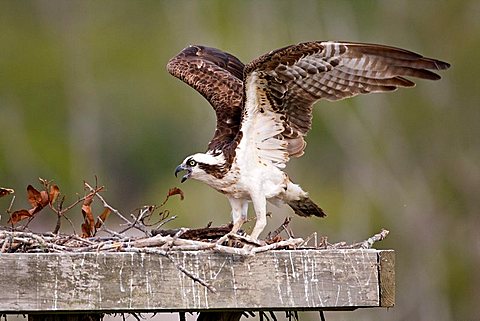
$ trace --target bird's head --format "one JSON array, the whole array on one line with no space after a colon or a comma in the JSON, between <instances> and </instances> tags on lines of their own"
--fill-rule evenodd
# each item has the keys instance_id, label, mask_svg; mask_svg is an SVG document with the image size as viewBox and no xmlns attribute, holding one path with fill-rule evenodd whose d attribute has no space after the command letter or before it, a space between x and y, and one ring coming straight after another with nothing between
<instances>
[{"instance_id":1,"label":"bird's head","mask_svg":"<svg viewBox=\"0 0 480 321\"><path fill-rule=\"evenodd\" d=\"M185 182L186 180L190 178L206 182L219 175L224 167L225 161L223 155L219 155L215 156L209 153L205 154L201 153L198 153L187 157L180 165L176 167L175 172L175 176L182 171L186 171L186 174L182 176L181 183Z\"/></svg>"}]
</instances>

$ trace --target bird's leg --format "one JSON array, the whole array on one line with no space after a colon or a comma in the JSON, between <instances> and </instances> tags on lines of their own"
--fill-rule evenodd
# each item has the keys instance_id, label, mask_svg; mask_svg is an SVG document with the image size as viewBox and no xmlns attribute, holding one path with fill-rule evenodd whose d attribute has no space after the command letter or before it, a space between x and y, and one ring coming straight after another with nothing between
<instances>
[{"instance_id":1,"label":"bird's leg","mask_svg":"<svg viewBox=\"0 0 480 321\"><path fill-rule=\"evenodd\" d=\"M253 230L251 234L251 238L255 240L258 240L258 238L261 233L264 229L266 225L266 200L264 196L263 195L259 195L259 193L251 193L251 197L253 204L256 216L256 223Z\"/></svg>"},{"instance_id":2,"label":"bird's leg","mask_svg":"<svg viewBox=\"0 0 480 321\"><path fill-rule=\"evenodd\" d=\"M230 233L235 234L236 234L241 227L242 227L243 223L247 221L248 203L248 201L246 200L234 198L228 198L232 209L232 213L233 225L232 229Z\"/></svg>"}]
</instances>

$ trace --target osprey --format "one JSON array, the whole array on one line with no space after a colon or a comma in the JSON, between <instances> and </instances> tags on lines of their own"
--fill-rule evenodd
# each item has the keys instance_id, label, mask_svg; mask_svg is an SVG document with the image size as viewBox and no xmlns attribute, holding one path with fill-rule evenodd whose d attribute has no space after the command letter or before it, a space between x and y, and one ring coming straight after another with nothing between
<instances>
[{"instance_id":1,"label":"osprey","mask_svg":"<svg viewBox=\"0 0 480 321\"><path fill-rule=\"evenodd\" d=\"M301 157L306 146L305 137L312 124L312 106L320 99L334 101L362 94L393 91L400 87L413 87L416 83L404 77L413 77L438 81L441 77L430 70L446 70L450 64L402 49L383 45L328 41L316 41L292 45L269 52L246 65L232 55L217 49L196 45L185 48L168 62L167 71L191 86L206 98L215 110L217 121L215 133L205 153L199 153L189 156L176 168L175 173L186 171L181 181L191 178L201 181L227 196L232 209L233 225L231 233L236 233L247 219L248 203L252 201L256 217L256 222L250 237L257 239L266 226L266 207L267 201L276 205L287 204L299 215L325 217L324 211L311 200L306 192L298 185L293 183L283 169L291 157Z\"/></svg>"}]
</instances>

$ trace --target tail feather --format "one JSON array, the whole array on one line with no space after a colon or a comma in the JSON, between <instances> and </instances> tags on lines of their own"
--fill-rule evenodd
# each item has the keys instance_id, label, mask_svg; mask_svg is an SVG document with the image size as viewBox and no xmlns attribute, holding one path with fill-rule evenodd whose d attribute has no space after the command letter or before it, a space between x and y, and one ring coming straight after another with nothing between
<instances>
[{"instance_id":1,"label":"tail feather","mask_svg":"<svg viewBox=\"0 0 480 321\"><path fill-rule=\"evenodd\" d=\"M307 197L302 197L298 200L290 201L289 200L287 204L292 208L297 215L304 217L314 216L321 217L325 217L326 213L309 198Z\"/></svg>"}]
</instances>

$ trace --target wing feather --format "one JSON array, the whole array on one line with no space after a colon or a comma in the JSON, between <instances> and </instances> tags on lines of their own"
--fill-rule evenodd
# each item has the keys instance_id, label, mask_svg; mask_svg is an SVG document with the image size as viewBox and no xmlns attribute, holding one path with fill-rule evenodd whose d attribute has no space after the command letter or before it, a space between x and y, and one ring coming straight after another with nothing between
<instances>
[{"instance_id":1,"label":"wing feather","mask_svg":"<svg viewBox=\"0 0 480 321\"><path fill-rule=\"evenodd\" d=\"M197 45L193 45L184 49L177 55L170 60L167 65L167 69L169 73L185 82L192 87L206 98L212 106L215 111L217 119L217 124L214 136L208 145L208 149L214 151L220 151L222 147L232 142L237 135L240 127L242 109L243 89L243 84L242 80L243 76L244 64L238 59L232 55L217 49Z\"/></svg>"},{"instance_id":2,"label":"wing feather","mask_svg":"<svg viewBox=\"0 0 480 321\"><path fill-rule=\"evenodd\" d=\"M255 135L255 125L260 129L259 118L265 121L265 111L280 116L268 118L269 126L278 126L279 122L283 129L280 134L270 135L271 143L263 143L270 156L273 152L272 148L276 143L278 154L269 158L275 159L279 167L284 166L290 156L301 156L306 145L303 138L311 127L313 104L322 98L333 101L368 93L393 91L400 87L412 87L416 83L404 77L412 77L437 81L441 77L431 70L441 70L449 68L449 64L438 60L424 57L416 53L398 48L380 45L343 42L307 42L278 49L257 58L245 67L245 105L242 124L242 131L245 124L249 121L248 132L243 134Z\"/></svg>"}]
</instances>

